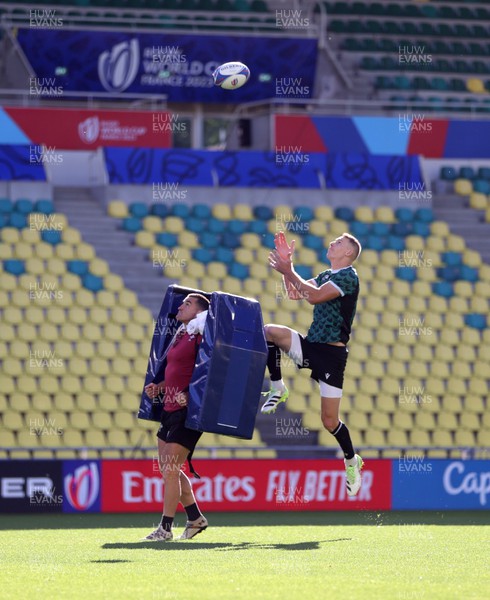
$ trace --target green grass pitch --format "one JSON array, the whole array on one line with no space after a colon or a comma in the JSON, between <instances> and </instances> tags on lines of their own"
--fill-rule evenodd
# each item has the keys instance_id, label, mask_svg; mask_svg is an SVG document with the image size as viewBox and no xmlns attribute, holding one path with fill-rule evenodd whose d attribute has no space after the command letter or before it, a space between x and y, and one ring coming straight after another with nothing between
<instances>
[{"instance_id":1,"label":"green grass pitch","mask_svg":"<svg viewBox=\"0 0 490 600\"><path fill-rule=\"evenodd\" d=\"M407 512L385 513L209 513L210 527L192 540L154 543L140 541L158 521L158 514L123 515L0 515L0 598L13 600L39 598L70 599L275 600L380 600L473 600L490 598L489 537L489 512L420 513ZM174 534L180 535L186 517L178 513Z\"/></svg>"}]
</instances>

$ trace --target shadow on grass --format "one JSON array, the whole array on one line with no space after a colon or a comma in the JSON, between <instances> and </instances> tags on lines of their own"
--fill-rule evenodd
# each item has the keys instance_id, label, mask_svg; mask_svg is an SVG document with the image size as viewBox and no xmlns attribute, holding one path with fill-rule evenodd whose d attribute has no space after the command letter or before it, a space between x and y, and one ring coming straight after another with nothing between
<instances>
[{"instance_id":1,"label":"shadow on grass","mask_svg":"<svg viewBox=\"0 0 490 600\"><path fill-rule=\"evenodd\" d=\"M183 550L194 550L211 549L219 551L231 551L257 549L297 551L302 550L319 550L322 543L328 543L345 541L349 541L353 538L340 538L328 540L303 542L290 544L278 543L259 543L249 542L227 543L204 543L189 541L175 541L158 543L145 541L124 543L109 543L102 545L102 549L150 549L160 551Z\"/></svg>"},{"instance_id":2,"label":"shadow on grass","mask_svg":"<svg viewBox=\"0 0 490 600\"><path fill-rule=\"evenodd\" d=\"M93 560L88 562L93 563L100 563L104 564L119 563L128 563L133 562L129 560L113 559L107 559L105 560Z\"/></svg>"}]
</instances>

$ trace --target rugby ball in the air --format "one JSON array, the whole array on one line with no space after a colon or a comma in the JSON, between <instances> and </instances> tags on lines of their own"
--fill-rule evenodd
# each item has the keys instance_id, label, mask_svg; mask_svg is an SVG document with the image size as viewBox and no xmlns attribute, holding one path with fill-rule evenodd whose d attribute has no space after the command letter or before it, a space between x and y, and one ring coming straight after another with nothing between
<instances>
[{"instance_id":1,"label":"rugby ball in the air","mask_svg":"<svg viewBox=\"0 0 490 600\"><path fill-rule=\"evenodd\" d=\"M234 62L228 62L220 66L214 71L213 76L214 84L224 89L231 90L240 88L247 82L250 76L250 70L245 64L236 61Z\"/></svg>"}]
</instances>

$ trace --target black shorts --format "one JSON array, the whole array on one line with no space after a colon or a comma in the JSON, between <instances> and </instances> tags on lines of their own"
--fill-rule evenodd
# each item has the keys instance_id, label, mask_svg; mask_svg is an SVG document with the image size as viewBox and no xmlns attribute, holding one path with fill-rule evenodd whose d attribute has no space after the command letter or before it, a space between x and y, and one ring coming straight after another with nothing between
<instances>
[{"instance_id":1,"label":"black shorts","mask_svg":"<svg viewBox=\"0 0 490 600\"><path fill-rule=\"evenodd\" d=\"M302 354L302 364L297 363L298 368L307 368L311 370L311 377L316 381L322 381L327 384L336 388L342 389L343 386L344 376L348 355L348 349L344 346L335 346L330 344L322 343L310 342L302 336L298 334L300 339Z\"/></svg>"},{"instance_id":2,"label":"black shorts","mask_svg":"<svg viewBox=\"0 0 490 600\"><path fill-rule=\"evenodd\" d=\"M202 432L190 429L184 426L187 414L187 406L174 412L162 412L161 424L157 434L158 438L167 443L177 443L188 449L192 455L198 441L202 435Z\"/></svg>"}]
</instances>

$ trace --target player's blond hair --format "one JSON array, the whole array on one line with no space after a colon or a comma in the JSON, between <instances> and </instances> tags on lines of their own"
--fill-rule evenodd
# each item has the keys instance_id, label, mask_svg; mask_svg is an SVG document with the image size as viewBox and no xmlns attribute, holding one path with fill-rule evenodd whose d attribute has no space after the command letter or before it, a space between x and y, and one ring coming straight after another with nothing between
<instances>
[{"instance_id":1,"label":"player's blond hair","mask_svg":"<svg viewBox=\"0 0 490 600\"><path fill-rule=\"evenodd\" d=\"M361 253L362 249L361 243L359 241L356 237L349 233L345 232L341 236L344 237L349 241L351 245L354 249L354 253L353 262L358 258Z\"/></svg>"}]
</instances>

